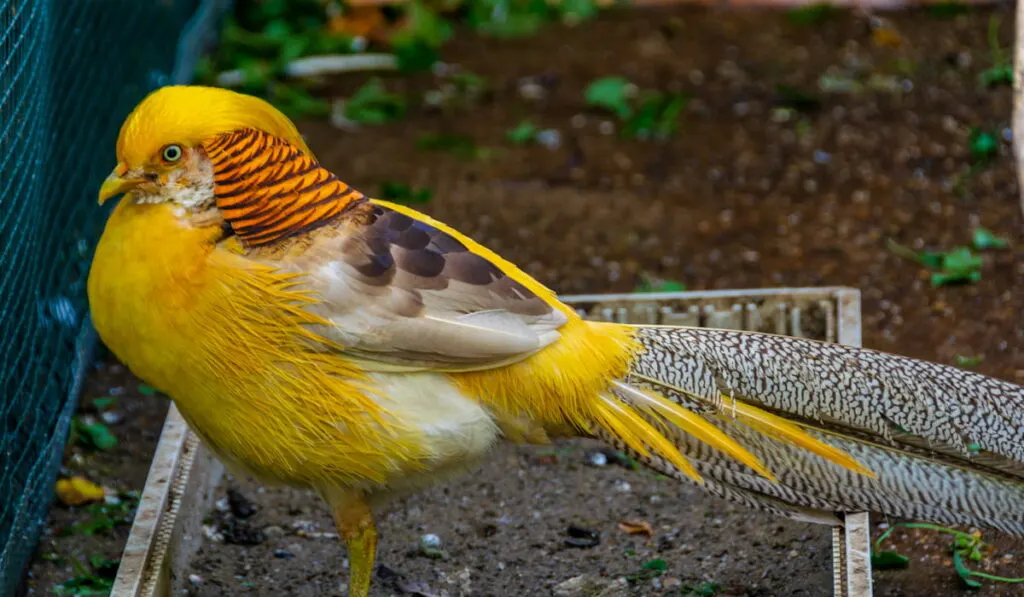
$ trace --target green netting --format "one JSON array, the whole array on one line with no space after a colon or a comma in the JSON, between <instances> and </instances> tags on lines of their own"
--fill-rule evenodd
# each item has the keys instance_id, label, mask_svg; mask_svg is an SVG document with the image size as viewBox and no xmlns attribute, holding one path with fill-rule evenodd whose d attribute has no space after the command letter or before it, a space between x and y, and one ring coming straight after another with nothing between
<instances>
[{"instance_id":1,"label":"green netting","mask_svg":"<svg viewBox=\"0 0 1024 597\"><path fill-rule=\"evenodd\" d=\"M107 213L95 205L98 185L114 165L113 146L121 119L148 91L169 83L186 81L208 35L215 30L214 16L223 14L227 0L0 0L0 393L0 595L12 595L32 555L50 503L71 416L92 343L85 292L88 261Z\"/></svg>"}]
</instances>

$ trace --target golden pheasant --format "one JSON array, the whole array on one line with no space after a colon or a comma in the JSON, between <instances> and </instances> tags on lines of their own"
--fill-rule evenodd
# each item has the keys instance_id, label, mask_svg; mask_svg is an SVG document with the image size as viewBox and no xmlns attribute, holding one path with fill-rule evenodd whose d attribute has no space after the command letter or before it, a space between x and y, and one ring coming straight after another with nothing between
<instances>
[{"instance_id":1,"label":"golden pheasant","mask_svg":"<svg viewBox=\"0 0 1024 597\"><path fill-rule=\"evenodd\" d=\"M862 349L760 333L587 322L521 270L467 237L413 209L366 197L320 165L291 122L263 100L221 89L174 85L153 92L126 118L116 144L117 165L100 189L99 203L126 193L106 224L90 273L88 289L94 324L104 342L136 375L171 396L192 428L222 460L262 480L315 489L328 503L351 558L350 596L367 596L376 552L374 513L387 499L421 488L478 464L500 438L539 443L559 434L602 438L664 474L701 483L709 492L781 515L841 525L841 512L870 510L895 516L1024 532L1024 388L979 374Z\"/></svg>"}]
</instances>

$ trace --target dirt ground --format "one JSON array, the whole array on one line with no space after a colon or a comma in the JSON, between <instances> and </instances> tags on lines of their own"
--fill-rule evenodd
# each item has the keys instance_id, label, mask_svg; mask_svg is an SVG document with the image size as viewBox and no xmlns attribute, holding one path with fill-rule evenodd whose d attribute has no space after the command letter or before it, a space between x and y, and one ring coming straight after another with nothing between
<instances>
[{"instance_id":1,"label":"dirt ground","mask_svg":"<svg viewBox=\"0 0 1024 597\"><path fill-rule=\"evenodd\" d=\"M972 228L979 223L1016 243L1022 238L1016 184L1006 141L991 165L965 179L971 127L984 127L1001 136L1011 111L1010 88L981 89L977 77L992 64L986 36L990 14L1002 15L1001 45L1010 47L1013 17L1009 9L981 10L949 20L918 11L890 16L896 36L874 35L866 18L843 15L813 26L799 26L777 13L682 9L610 14L580 28L554 27L531 39L493 42L459 34L442 57L489 80L493 94L472 110L441 113L417 106L398 123L344 132L318 121L301 123L311 145L327 167L369 194L390 180L431 188L434 198L420 208L484 243L561 293L630 292L645 274L681 281L691 290L846 284L863 290L864 345L953 365L959 357L983 357L977 371L1024 383L1024 262L1021 248L986 253L980 282L933 289L923 269L886 249L887 237L916 249L942 250L969 243ZM691 487L618 466L590 467L587 444L570 443L549 448L505 447L473 475L395 505L382 521L378 579L372 595L547 595L555 584L587 572L614 578L641 573L643 563L660 557L669 567L661 578L635 582L637 595L697 595L714 582L720 595L831 595L830 532L825 528L770 518L708 497ZM190 570L193 595L340 595L346 575L344 550L334 538L315 535L333 530L325 507L305 492L260 487L247 479L225 482L255 504L256 513L243 519L228 511L211 514L224 542L207 541ZM693 94L677 135L667 143L624 140L608 132L610 118L584 106L581 92L591 79L623 75L642 87ZM964 592L952 569L947 538L916 532L897 532L892 547L911 557L910 569L875 572L876 595L933 597ZM987 532L995 550L979 567L998 575L1023 576L1024 543ZM415 148L423 133L466 134L491 155L481 160ZM150 454L160 426L153 406L126 422L123 443L135 455ZM558 147L511 146L504 135L524 118L561 133ZM816 92L820 75L836 78L875 75L883 88L852 95ZM821 105L804 115L780 113L778 83L815 93ZM110 479L141 489L145 465L129 459L110 463ZM418 97L438 84L433 75L387 79L388 88ZM68 576L66 567L39 560L32 585L41 591ZM600 532L600 543L590 548L567 545L569 524ZM616 528L622 519L646 519L654 529L653 537L629 535ZM436 534L446 558L426 557L419 548L423 534ZM989 584L978 595L1022 595L1020 586ZM344 95L366 80L360 75L333 84ZM47 537L43 550L89 549ZM54 525L68 519L68 509L54 508ZM102 548L116 554L123 531Z\"/></svg>"},{"instance_id":2,"label":"dirt ground","mask_svg":"<svg viewBox=\"0 0 1024 597\"><path fill-rule=\"evenodd\" d=\"M81 414L93 416L97 414L91 403L93 398L114 397L114 403L108 410L119 420L109 427L118 440L118 445L109 451L83 450L73 446L66 450L66 460L61 476L81 475L105 487L110 495L132 491L141 492L145 484L151 458L155 450L168 408L167 400L142 395L149 392L126 368L112 359L103 347L97 351L98 360L86 381L81 397ZM110 530L87 535L81 532L63 533L76 525L90 525L96 518L83 507L66 507L55 501L50 511L47 528L37 547L37 556L23 585L27 594L51 594L52 588L79 574L70 562L75 559L84 564L92 557L118 560L130 530L130 517Z\"/></svg>"}]
</instances>

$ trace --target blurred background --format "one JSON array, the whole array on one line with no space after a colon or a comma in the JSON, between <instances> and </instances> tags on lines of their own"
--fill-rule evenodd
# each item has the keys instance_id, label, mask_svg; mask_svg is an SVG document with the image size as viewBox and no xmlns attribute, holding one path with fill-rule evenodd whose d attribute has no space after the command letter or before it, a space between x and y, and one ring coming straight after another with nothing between
<instances>
[{"instance_id":1,"label":"blurred background","mask_svg":"<svg viewBox=\"0 0 1024 597\"><path fill-rule=\"evenodd\" d=\"M90 256L107 212L94 206L97 186L113 165L117 126L138 100L160 85L190 82L229 87L266 97L294 118L322 164L362 191L423 210L493 249L562 294L847 285L862 291L863 345L1024 382L1024 293L1019 194L1012 148L1014 7L1011 3L841 7L787 2L643 2L638 5L580 0L441 0L336 2L323 0L0 0L0 391L0 493L0 594L108 594L168 404L124 370L92 337L83 289ZM600 467L587 443L550 448L503 448L480 473L414 498L385 518L375 595L566 595L563 582L586 573L625 579L629 595L831 595L830 530L758 515L622 464L610 453ZM207 540L187 571L190 595L341 595L343 547L316 533L332 529L328 514L312 495L229 478L206 528ZM1024 595L1021 585L969 576L956 562L948 533L900 529L885 540L890 555L875 560L876 595L960 595L973 577L985 595ZM1024 576L1024 543L986 533L987 547L965 555L970 569L1005 577ZM877 519L876 537L889 528Z\"/></svg>"}]
</instances>

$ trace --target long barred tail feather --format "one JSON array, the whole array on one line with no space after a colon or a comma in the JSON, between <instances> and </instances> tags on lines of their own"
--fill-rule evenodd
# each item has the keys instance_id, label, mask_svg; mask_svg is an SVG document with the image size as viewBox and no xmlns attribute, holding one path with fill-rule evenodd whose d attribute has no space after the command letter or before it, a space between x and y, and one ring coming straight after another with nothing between
<instances>
[{"instance_id":1,"label":"long barred tail feather","mask_svg":"<svg viewBox=\"0 0 1024 597\"><path fill-rule=\"evenodd\" d=\"M871 511L902 518L978 526L1024 535L1024 387L951 367L858 348L775 335L694 328L644 326L636 330L644 349L621 386L662 396L702 416L755 457L775 477L775 481L679 428L668 427L664 432L702 478L707 492L786 517L818 522L841 523L842 512ZM692 479L658 454L640 455L618 439L602 431L598 435L659 472L680 479ZM656 415L642 411L652 422Z\"/></svg>"}]
</instances>

